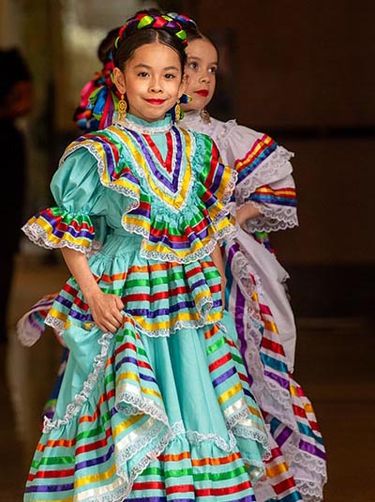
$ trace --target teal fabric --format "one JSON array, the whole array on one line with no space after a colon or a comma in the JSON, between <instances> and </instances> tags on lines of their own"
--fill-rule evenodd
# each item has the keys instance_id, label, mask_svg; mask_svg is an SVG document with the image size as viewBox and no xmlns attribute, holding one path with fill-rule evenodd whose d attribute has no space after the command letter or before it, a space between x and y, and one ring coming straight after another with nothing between
<instances>
[{"instance_id":1,"label":"teal fabric","mask_svg":"<svg viewBox=\"0 0 375 502\"><path fill-rule=\"evenodd\" d=\"M114 334L102 333L93 321L89 308L74 278L70 278L58 295L47 318L47 323L59 330L70 353L53 420L46 420L44 431L35 455L26 490L25 501L59 500L67 502L75 497L82 502L132 500L142 495L142 501L178 501L183 493L186 500L195 500L195 494L202 490L201 502L254 501L251 480L256 480L263 471L263 459L267 452L267 435L260 411L251 392L232 319L221 307L220 275L208 254L190 263L148 258L141 254L142 236L127 232L121 225L121 218L129 205L129 198L105 186L99 179L97 160L87 149L79 148L66 158L52 180L51 189L58 205L74 214L89 215L98 226L101 237L105 236L103 248L89 258L90 268L101 290L121 297L124 304L124 325ZM183 211L192 211L194 204L204 205L192 179L190 202ZM151 206L168 210L165 202L154 193ZM166 134L158 133L152 136L161 146ZM186 467L190 482L185 486L181 476ZM196 171L198 177L200 155L208 155L206 150L196 156Z\"/></svg>"}]
</instances>

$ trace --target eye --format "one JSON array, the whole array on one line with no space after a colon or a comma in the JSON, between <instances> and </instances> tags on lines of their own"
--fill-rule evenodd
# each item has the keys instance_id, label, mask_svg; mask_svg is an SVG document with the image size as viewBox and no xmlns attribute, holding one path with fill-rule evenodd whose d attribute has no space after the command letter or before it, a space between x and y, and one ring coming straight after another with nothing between
<instances>
[{"instance_id":1,"label":"eye","mask_svg":"<svg viewBox=\"0 0 375 502\"><path fill-rule=\"evenodd\" d=\"M143 78L145 78L149 75L146 71L142 71L138 73L137 76Z\"/></svg>"},{"instance_id":2,"label":"eye","mask_svg":"<svg viewBox=\"0 0 375 502\"><path fill-rule=\"evenodd\" d=\"M167 73L166 75L165 73L165 77L167 80L171 80L176 78L176 75L171 73Z\"/></svg>"},{"instance_id":3,"label":"eye","mask_svg":"<svg viewBox=\"0 0 375 502\"><path fill-rule=\"evenodd\" d=\"M190 61L192 62L188 62L188 67L193 70L197 70L199 67L198 63L195 61Z\"/></svg>"},{"instance_id":4,"label":"eye","mask_svg":"<svg viewBox=\"0 0 375 502\"><path fill-rule=\"evenodd\" d=\"M209 68L209 72L213 74L216 74L218 69L216 66L211 67Z\"/></svg>"}]
</instances>

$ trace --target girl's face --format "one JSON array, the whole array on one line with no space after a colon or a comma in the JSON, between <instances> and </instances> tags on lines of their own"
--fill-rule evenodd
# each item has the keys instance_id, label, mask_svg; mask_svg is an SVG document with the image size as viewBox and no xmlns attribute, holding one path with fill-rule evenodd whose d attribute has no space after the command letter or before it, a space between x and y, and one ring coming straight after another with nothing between
<instances>
[{"instance_id":1,"label":"girl's face","mask_svg":"<svg viewBox=\"0 0 375 502\"><path fill-rule=\"evenodd\" d=\"M182 69L178 54L172 48L160 43L154 42L137 48L131 58L125 64L124 72L118 68L114 68L114 81L120 93L126 95L130 113L142 119L152 122L163 118L168 110L174 106L183 93L185 86L182 77Z\"/></svg>"},{"instance_id":2,"label":"girl's face","mask_svg":"<svg viewBox=\"0 0 375 502\"><path fill-rule=\"evenodd\" d=\"M185 70L186 80L186 93L191 97L191 101L187 104L182 106L185 111L195 110L203 110L211 100L215 91L216 81L216 73L218 65L218 54L211 42L205 39L197 39L190 42L186 48L187 62Z\"/></svg>"}]
</instances>

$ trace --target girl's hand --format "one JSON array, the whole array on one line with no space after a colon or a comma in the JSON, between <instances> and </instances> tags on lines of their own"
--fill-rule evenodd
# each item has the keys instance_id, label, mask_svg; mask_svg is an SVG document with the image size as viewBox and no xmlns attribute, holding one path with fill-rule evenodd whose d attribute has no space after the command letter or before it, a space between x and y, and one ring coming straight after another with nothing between
<instances>
[{"instance_id":1,"label":"girl's hand","mask_svg":"<svg viewBox=\"0 0 375 502\"><path fill-rule=\"evenodd\" d=\"M104 332L114 333L123 325L123 315L121 311L124 307L122 300L117 295L103 293L100 289L94 293L94 294L87 298L87 302L90 308L95 324Z\"/></svg>"},{"instance_id":2,"label":"girl's hand","mask_svg":"<svg viewBox=\"0 0 375 502\"><path fill-rule=\"evenodd\" d=\"M261 213L260 212L258 208L253 204L249 202L240 207L236 212L235 219L239 226L242 226L247 220L259 217Z\"/></svg>"},{"instance_id":3,"label":"girl's hand","mask_svg":"<svg viewBox=\"0 0 375 502\"><path fill-rule=\"evenodd\" d=\"M95 324L104 332L109 332L114 333L123 325L123 316L121 312L124 306L120 298L115 295L103 293L100 289L95 278L90 269L86 256L83 253L63 246L62 251L63 255L69 269L75 278L90 308Z\"/></svg>"}]
</instances>

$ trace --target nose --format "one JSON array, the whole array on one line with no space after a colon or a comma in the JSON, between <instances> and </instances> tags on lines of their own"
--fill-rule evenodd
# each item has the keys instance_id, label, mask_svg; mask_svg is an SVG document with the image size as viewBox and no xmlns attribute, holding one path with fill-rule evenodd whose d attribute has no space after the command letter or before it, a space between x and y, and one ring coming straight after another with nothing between
<instances>
[{"instance_id":1,"label":"nose","mask_svg":"<svg viewBox=\"0 0 375 502\"><path fill-rule=\"evenodd\" d=\"M201 83L205 83L206 84L210 82L210 74L207 72L203 72L200 76L199 80L200 80Z\"/></svg>"},{"instance_id":2,"label":"nose","mask_svg":"<svg viewBox=\"0 0 375 502\"><path fill-rule=\"evenodd\" d=\"M162 92L162 89L160 83L159 78L155 77L151 79L149 90L153 93L158 93Z\"/></svg>"}]
</instances>

